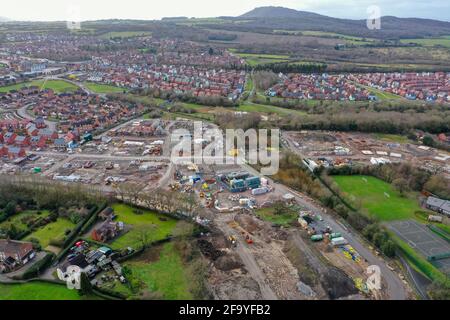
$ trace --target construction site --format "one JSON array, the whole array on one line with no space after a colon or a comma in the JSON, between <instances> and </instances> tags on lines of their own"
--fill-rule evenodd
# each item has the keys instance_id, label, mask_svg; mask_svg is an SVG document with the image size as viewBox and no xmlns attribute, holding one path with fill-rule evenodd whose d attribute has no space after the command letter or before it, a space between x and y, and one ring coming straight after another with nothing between
<instances>
[{"instance_id":1,"label":"construction site","mask_svg":"<svg viewBox=\"0 0 450 320\"><path fill-rule=\"evenodd\" d=\"M296 197L266 178L258 176L238 165L221 166L217 169L213 166L201 166L191 163L175 165L168 187L171 191L194 194L206 212L202 223L206 222L213 231L199 240L200 250L213 262L209 281L217 297L223 299L339 299L343 298L358 299L381 299L386 296L384 289L379 291L371 290L366 283L368 278L367 269L369 264L329 222L318 212L305 207ZM281 203L284 211L275 218L284 218L289 213L290 220L286 223L280 223L261 213L272 210ZM237 286L241 290L234 290Z\"/></svg>"},{"instance_id":2,"label":"construction site","mask_svg":"<svg viewBox=\"0 0 450 320\"><path fill-rule=\"evenodd\" d=\"M374 134L342 132L318 131L301 131L299 132L286 132L283 134L284 142L305 158L313 160L313 166L337 166L360 163L363 164L378 164L396 162L408 162L423 168L433 173L442 172L450 176L450 154L444 151L429 147L419 143L414 143L405 139L398 141L391 137L378 137Z\"/></svg>"}]
</instances>

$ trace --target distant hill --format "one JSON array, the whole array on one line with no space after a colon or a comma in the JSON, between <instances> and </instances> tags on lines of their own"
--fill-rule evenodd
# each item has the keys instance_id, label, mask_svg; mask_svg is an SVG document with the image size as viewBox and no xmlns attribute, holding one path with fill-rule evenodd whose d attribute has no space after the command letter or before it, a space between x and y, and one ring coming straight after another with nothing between
<instances>
[{"instance_id":1,"label":"distant hill","mask_svg":"<svg viewBox=\"0 0 450 320\"><path fill-rule=\"evenodd\" d=\"M259 7L252 10L238 17L241 18L294 18L315 17L326 17L319 14L303 11L299 11L292 9L281 7L266 6L268 7Z\"/></svg>"},{"instance_id":2,"label":"distant hill","mask_svg":"<svg viewBox=\"0 0 450 320\"><path fill-rule=\"evenodd\" d=\"M287 30L304 31L308 30L341 33L358 36L378 38L411 38L418 37L450 35L450 22L427 19L415 18L401 18L390 16L385 16L381 18L381 30L368 30L365 19L357 20L335 18L310 12L300 11L282 7L259 7L233 19L240 20L246 19L251 20L234 27L233 30L251 31L252 28L255 31L270 32L270 30Z\"/></svg>"},{"instance_id":3,"label":"distant hill","mask_svg":"<svg viewBox=\"0 0 450 320\"><path fill-rule=\"evenodd\" d=\"M4 22L11 21L11 20L5 17L0 17L0 22Z\"/></svg>"}]
</instances>

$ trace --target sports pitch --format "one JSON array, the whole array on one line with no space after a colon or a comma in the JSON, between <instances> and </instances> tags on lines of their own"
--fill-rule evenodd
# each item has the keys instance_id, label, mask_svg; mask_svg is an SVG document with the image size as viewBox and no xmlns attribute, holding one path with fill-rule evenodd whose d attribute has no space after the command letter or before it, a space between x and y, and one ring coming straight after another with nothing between
<instances>
[{"instance_id":1,"label":"sports pitch","mask_svg":"<svg viewBox=\"0 0 450 320\"><path fill-rule=\"evenodd\" d=\"M412 220L405 221L399 221L391 222L388 226L392 231L411 247L416 250L428 259L433 256L450 253L450 244L435 234L424 225ZM450 272L450 258L446 258L433 261L433 264L444 272Z\"/></svg>"}]
</instances>

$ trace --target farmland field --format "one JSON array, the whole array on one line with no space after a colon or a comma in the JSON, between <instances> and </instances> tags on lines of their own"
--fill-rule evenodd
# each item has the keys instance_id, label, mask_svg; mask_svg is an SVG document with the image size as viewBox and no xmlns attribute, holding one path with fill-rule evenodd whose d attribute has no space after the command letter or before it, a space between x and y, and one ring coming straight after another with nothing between
<instances>
[{"instance_id":1,"label":"farmland field","mask_svg":"<svg viewBox=\"0 0 450 320\"><path fill-rule=\"evenodd\" d=\"M0 87L0 92L8 92L12 90L17 90L23 88L23 87L36 86L43 90L46 89L52 89L57 93L72 92L77 91L78 87L72 84L62 80L50 80L46 81L42 80L34 80L36 81L26 82L22 83L8 86Z\"/></svg>"},{"instance_id":2,"label":"farmland field","mask_svg":"<svg viewBox=\"0 0 450 320\"><path fill-rule=\"evenodd\" d=\"M121 204L116 204L112 206L117 216L116 221L122 221L127 225L131 226L131 230L121 235L112 242L111 247L114 249L120 249L130 247L132 247L136 249L142 246L140 238L140 230L149 230L149 236L152 242L166 238L170 234L177 223L177 220L155 212L146 210L142 210L143 214L137 214L133 212L133 208L127 205Z\"/></svg>"},{"instance_id":3,"label":"farmland field","mask_svg":"<svg viewBox=\"0 0 450 320\"><path fill-rule=\"evenodd\" d=\"M94 83L92 82L84 82L83 84L86 88L95 93L103 94L110 93L121 93L125 90L126 92L126 88L121 88L111 85Z\"/></svg>"},{"instance_id":4,"label":"farmland field","mask_svg":"<svg viewBox=\"0 0 450 320\"><path fill-rule=\"evenodd\" d=\"M357 208L360 207L370 215L377 218L382 221L402 220L406 219L415 218L415 212L421 210L417 200L412 197L401 197L398 191L394 189L391 185L377 178L369 176L362 176L357 175L353 176L332 176L332 178L351 204Z\"/></svg>"},{"instance_id":5,"label":"farmland field","mask_svg":"<svg viewBox=\"0 0 450 320\"><path fill-rule=\"evenodd\" d=\"M173 243L167 243L160 248L152 248L148 250L161 250L155 253L158 255L150 261L141 256L125 264L132 270L134 276L138 278L144 285L144 290L152 292L159 292L163 297L163 299L172 300L181 300L194 299L189 290L189 285L190 281L183 265L182 259L174 247Z\"/></svg>"},{"instance_id":6,"label":"farmland field","mask_svg":"<svg viewBox=\"0 0 450 320\"><path fill-rule=\"evenodd\" d=\"M65 285L61 285L49 283L41 282L29 282L31 283L17 284L0 284L0 300L78 300L82 299L76 290L69 290Z\"/></svg>"},{"instance_id":7,"label":"farmland field","mask_svg":"<svg viewBox=\"0 0 450 320\"><path fill-rule=\"evenodd\" d=\"M67 219L63 218L58 218L58 220L49 224L38 230L34 232L25 238L25 240L29 240L32 238L38 239L42 247L45 248L49 245L51 240L63 239L65 235L66 230L71 230L76 225Z\"/></svg>"},{"instance_id":8,"label":"farmland field","mask_svg":"<svg viewBox=\"0 0 450 320\"><path fill-rule=\"evenodd\" d=\"M427 38L407 39L402 39L401 42L404 43L413 43L424 46L437 46L437 45L445 47L450 48L450 36L444 36L446 37L434 38Z\"/></svg>"}]
</instances>

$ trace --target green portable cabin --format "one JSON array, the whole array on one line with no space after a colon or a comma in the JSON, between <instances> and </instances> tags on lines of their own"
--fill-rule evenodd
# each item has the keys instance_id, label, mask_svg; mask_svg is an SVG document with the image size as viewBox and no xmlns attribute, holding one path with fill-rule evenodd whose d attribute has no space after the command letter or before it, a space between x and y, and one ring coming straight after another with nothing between
<instances>
[{"instance_id":1,"label":"green portable cabin","mask_svg":"<svg viewBox=\"0 0 450 320\"><path fill-rule=\"evenodd\" d=\"M336 238L342 237L341 233L337 232L335 233L331 233L329 236L329 238L330 240Z\"/></svg>"},{"instance_id":2,"label":"green portable cabin","mask_svg":"<svg viewBox=\"0 0 450 320\"><path fill-rule=\"evenodd\" d=\"M322 241L323 239L323 235L319 234L320 235L315 235L311 236L311 241L316 242Z\"/></svg>"}]
</instances>

